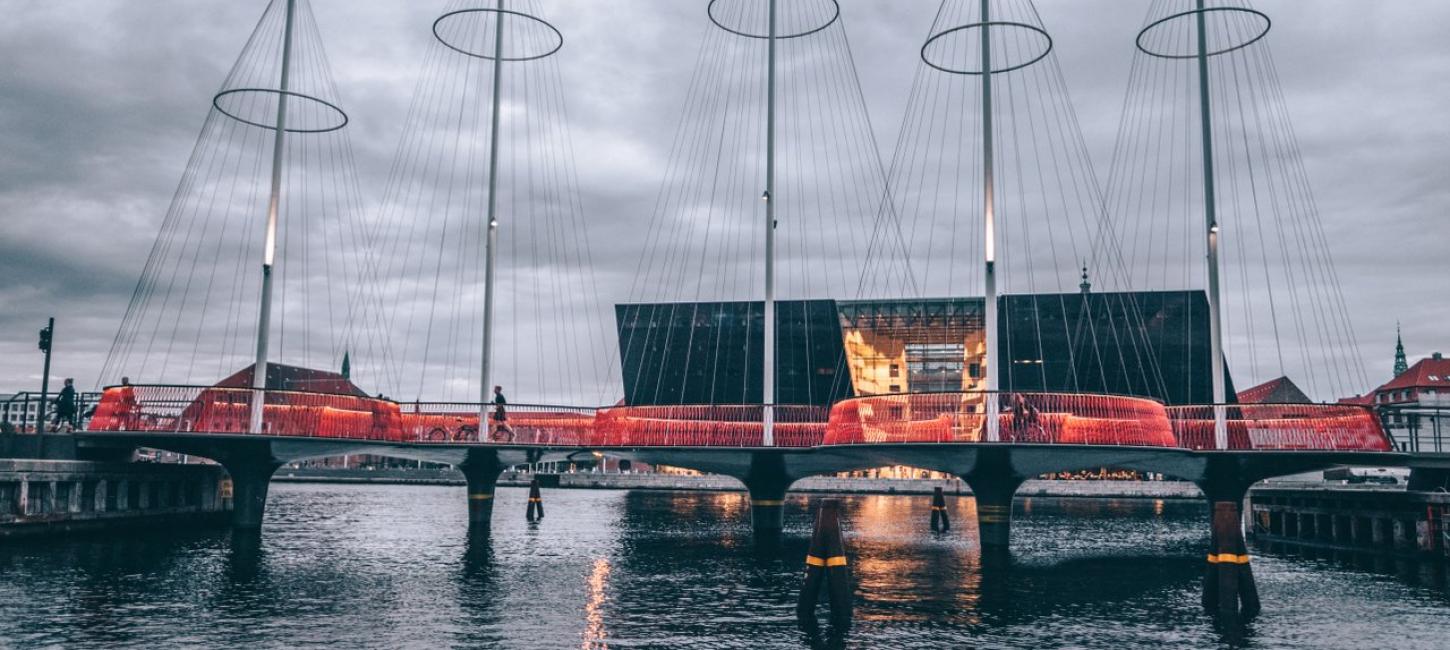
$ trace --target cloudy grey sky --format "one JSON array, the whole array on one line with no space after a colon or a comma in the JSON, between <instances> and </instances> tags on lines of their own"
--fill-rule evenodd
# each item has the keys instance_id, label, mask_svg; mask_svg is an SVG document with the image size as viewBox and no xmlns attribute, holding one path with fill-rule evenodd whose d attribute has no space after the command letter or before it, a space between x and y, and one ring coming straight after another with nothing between
<instances>
[{"instance_id":1,"label":"cloudy grey sky","mask_svg":"<svg viewBox=\"0 0 1450 650\"><path fill-rule=\"evenodd\" d=\"M34 336L49 315L59 320L54 377L73 376L88 387L97 375L216 89L237 55L265 3L210 0L0 0L0 157L0 391L38 389L42 361ZM1401 321L1411 357L1450 349L1450 226L1450 86L1444 81L1450 69L1450 3L1422 0L1370 3L1341 0L1262 0L1254 5L1275 18L1272 40L1286 94L1371 377L1376 382L1388 374L1396 320ZM664 127L676 118L705 23L703 0L544 0L551 16L568 38L561 62L569 92L583 206L612 223L645 218L655 199L672 134ZM364 190L382 186L392 157L437 3L390 0L312 0L353 128ZM1148 6L1146 0L1039 0L1101 177L1113 144L1132 56L1132 39ZM937 8L935 0L841 0L878 138L887 151L895 140L919 44Z\"/></svg>"}]
</instances>

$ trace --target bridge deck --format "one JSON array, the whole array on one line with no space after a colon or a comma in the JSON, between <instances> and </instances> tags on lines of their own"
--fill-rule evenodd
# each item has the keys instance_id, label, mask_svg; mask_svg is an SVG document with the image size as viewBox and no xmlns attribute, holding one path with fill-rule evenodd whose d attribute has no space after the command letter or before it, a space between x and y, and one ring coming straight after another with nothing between
<instances>
[{"instance_id":1,"label":"bridge deck","mask_svg":"<svg viewBox=\"0 0 1450 650\"><path fill-rule=\"evenodd\" d=\"M570 407L510 404L501 420L488 405L461 403L402 403L363 396L219 387L125 385L106 389L87 430L92 433L175 433L249 435L452 446L467 443L486 445L583 448L632 448L643 447L764 449L764 405ZM1325 451L1388 452L1393 446L1371 410L1357 405L1272 404L1170 407L1149 399L1086 394L961 392L877 396L846 399L829 408L779 405L773 408L773 448L809 449L862 445L921 444L982 444L1113 446L1207 451L1215 449L1215 414L1223 414L1229 451ZM985 400L999 400L996 440L988 431ZM263 430L249 431L253 399L263 399ZM484 416L489 425L479 431Z\"/></svg>"}]
</instances>

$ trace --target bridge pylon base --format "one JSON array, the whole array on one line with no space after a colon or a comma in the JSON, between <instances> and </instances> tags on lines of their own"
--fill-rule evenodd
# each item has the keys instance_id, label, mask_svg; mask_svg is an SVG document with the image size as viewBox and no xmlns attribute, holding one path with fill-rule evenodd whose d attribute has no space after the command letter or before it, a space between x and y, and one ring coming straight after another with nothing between
<instances>
[{"instance_id":1,"label":"bridge pylon base","mask_svg":"<svg viewBox=\"0 0 1450 650\"><path fill-rule=\"evenodd\" d=\"M1009 548L1010 540L1012 506L1015 493L1025 479L1013 469L1010 457L1005 454L988 453L984 451L979 457L974 468L961 478L971 487L976 504L979 542L983 552L1005 552Z\"/></svg>"},{"instance_id":2,"label":"bridge pylon base","mask_svg":"<svg viewBox=\"0 0 1450 650\"><path fill-rule=\"evenodd\" d=\"M498 458L497 453L489 450L470 450L466 459L458 468L464 475L467 487L468 515L468 522L470 533L485 536L489 533L497 483L504 466Z\"/></svg>"},{"instance_id":3,"label":"bridge pylon base","mask_svg":"<svg viewBox=\"0 0 1450 650\"><path fill-rule=\"evenodd\" d=\"M748 475L740 479L746 486L750 500L752 529L757 538L763 539L778 538L783 530L784 499L789 487L794 481L786 472L784 461L780 454L763 452L753 455Z\"/></svg>"},{"instance_id":4,"label":"bridge pylon base","mask_svg":"<svg viewBox=\"0 0 1450 650\"><path fill-rule=\"evenodd\" d=\"M232 496L231 525L238 529L259 529L263 521L271 477L282 464L269 456L263 457L240 456L220 461L230 476Z\"/></svg>"},{"instance_id":5,"label":"bridge pylon base","mask_svg":"<svg viewBox=\"0 0 1450 650\"><path fill-rule=\"evenodd\" d=\"M1243 503L1249 487L1259 476L1230 458L1213 458L1207 465L1204 479L1198 484L1210 503L1211 539L1206 561L1202 603L1206 611L1231 620L1256 616L1262 610L1243 530Z\"/></svg>"}]
</instances>

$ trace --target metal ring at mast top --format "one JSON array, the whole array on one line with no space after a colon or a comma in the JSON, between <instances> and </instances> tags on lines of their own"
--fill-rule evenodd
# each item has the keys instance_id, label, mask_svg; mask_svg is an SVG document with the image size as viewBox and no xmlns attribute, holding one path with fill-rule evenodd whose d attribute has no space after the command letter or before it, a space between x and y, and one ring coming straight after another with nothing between
<instances>
[{"instance_id":1,"label":"metal ring at mast top","mask_svg":"<svg viewBox=\"0 0 1450 650\"><path fill-rule=\"evenodd\" d=\"M828 0L832 8L832 13L829 19L819 26L794 33L774 36L776 40L790 39L802 37L817 33L836 23L840 17L840 8L838 0ZM770 34L762 34L752 33L729 27L720 21L715 14L715 8L719 0L711 0L707 7L707 15L711 22L724 31L747 38L762 39L770 39Z\"/></svg>"},{"instance_id":2,"label":"metal ring at mast top","mask_svg":"<svg viewBox=\"0 0 1450 650\"><path fill-rule=\"evenodd\" d=\"M933 68L947 73L969 75L996 74L1008 72L1027 67L1045 58L1052 51L1053 41L1050 35L1043 29L1031 24L1009 21L987 21L962 25L942 31L928 38L921 48L920 55L924 63ZM984 29L988 27L997 27L1027 30L1041 36L1043 43L1042 50L1027 61L1000 68L984 70L968 70L949 67L945 64L939 64L931 59L927 52L933 43L951 34L973 29Z\"/></svg>"},{"instance_id":3,"label":"metal ring at mast top","mask_svg":"<svg viewBox=\"0 0 1450 650\"><path fill-rule=\"evenodd\" d=\"M548 29L553 35L552 47L539 54L497 57L500 61L511 62L531 61L547 57L562 49L563 37L559 29L543 19L533 15L517 11L493 8L470 8L452 11L442 15L432 24L432 31L436 39L446 47L467 56L489 60L496 59L492 53L474 52L449 42L440 32L440 25L451 18L465 14L480 13L495 14L495 20L503 20L506 15L516 16L536 23Z\"/></svg>"},{"instance_id":4,"label":"metal ring at mast top","mask_svg":"<svg viewBox=\"0 0 1450 650\"><path fill-rule=\"evenodd\" d=\"M1137 34L1135 45L1139 50L1151 56L1169 59L1193 59L1199 56L1197 52L1178 54L1150 50L1144 43L1145 36L1152 30L1159 28L1172 21L1191 16L1207 15L1212 12L1227 12L1247 14L1262 21L1262 29L1254 36L1240 43L1204 53L1204 56L1214 56L1231 52L1248 46L1262 39L1269 32L1272 22L1268 15L1260 11L1245 7L1222 6L1190 10L1170 15L1148 24Z\"/></svg>"},{"instance_id":5,"label":"metal ring at mast top","mask_svg":"<svg viewBox=\"0 0 1450 650\"><path fill-rule=\"evenodd\" d=\"M312 128L289 126L283 130L289 133L324 133L339 130L348 124L350 118L340 107L325 100L313 96L295 92L269 88L235 88L218 92L213 99L213 106L222 114L232 119L252 126L275 131L278 126L274 123L265 123L242 117L238 111L228 110L227 99L253 93L277 95L280 101L287 101L288 96L317 103L331 110L336 116L335 122Z\"/></svg>"}]
</instances>

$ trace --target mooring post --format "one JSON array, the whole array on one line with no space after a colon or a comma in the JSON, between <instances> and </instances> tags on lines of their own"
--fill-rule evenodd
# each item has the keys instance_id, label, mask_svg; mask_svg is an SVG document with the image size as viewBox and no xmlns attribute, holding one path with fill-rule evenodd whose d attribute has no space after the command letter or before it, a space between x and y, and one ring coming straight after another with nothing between
<instances>
[{"instance_id":1,"label":"mooring post","mask_svg":"<svg viewBox=\"0 0 1450 650\"><path fill-rule=\"evenodd\" d=\"M529 522L541 521L544 517L544 509L540 489L540 484L536 475L531 479L526 516Z\"/></svg>"},{"instance_id":2,"label":"mooring post","mask_svg":"<svg viewBox=\"0 0 1450 650\"><path fill-rule=\"evenodd\" d=\"M934 490L931 509L931 530L935 532L941 531L943 532L950 529L950 524L946 508L943 488L938 486Z\"/></svg>"},{"instance_id":3,"label":"mooring post","mask_svg":"<svg viewBox=\"0 0 1450 650\"><path fill-rule=\"evenodd\" d=\"M810 630L817 626L815 609L824 585L828 594L831 624L839 631L844 630L850 626L852 618L852 587L850 583L850 572L840 528L840 514L841 502L837 499L827 499L822 501L817 513L814 529L806 561L806 574L797 605L797 617L801 625Z\"/></svg>"}]
</instances>

